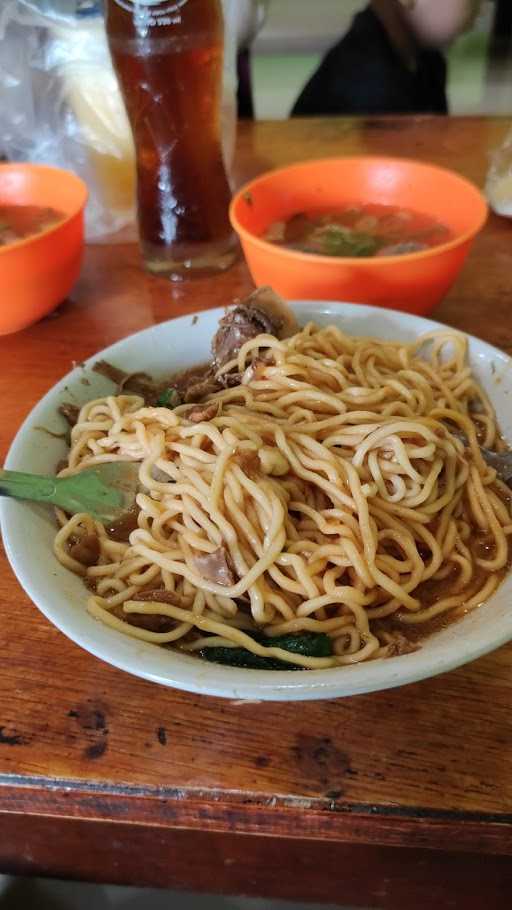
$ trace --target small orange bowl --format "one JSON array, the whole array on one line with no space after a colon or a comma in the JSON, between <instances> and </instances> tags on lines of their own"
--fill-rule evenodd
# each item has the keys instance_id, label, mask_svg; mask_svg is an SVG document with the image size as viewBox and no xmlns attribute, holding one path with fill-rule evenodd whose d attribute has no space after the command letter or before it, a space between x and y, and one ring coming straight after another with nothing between
<instances>
[{"instance_id":1,"label":"small orange bowl","mask_svg":"<svg viewBox=\"0 0 512 910\"><path fill-rule=\"evenodd\" d=\"M30 205L53 208L64 215L63 220L41 232L0 247L0 335L18 331L37 321L50 312L67 297L79 275L84 247L84 210L87 199L87 189L85 183L71 172L35 164L14 163L0 165L0 205Z\"/></svg>"},{"instance_id":2,"label":"small orange bowl","mask_svg":"<svg viewBox=\"0 0 512 910\"><path fill-rule=\"evenodd\" d=\"M256 285L269 284L286 299L341 300L371 304L423 315L429 313L444 296L456 279L476 235L486 221L488 210L484 197L473 184L449 170L411 160L369 156L323 159L302 162L265 173L241 188L232 200L230 211L231 223L239 236L251 274ZM398 256L366 258L338 258L294 251L263 240L262 235L273 222L285 220L295 213L319 209L342 209L350 205L376 203L412 210L434 217L451 230L451 241L424 251Z\"/></svg>"}]
</instances>

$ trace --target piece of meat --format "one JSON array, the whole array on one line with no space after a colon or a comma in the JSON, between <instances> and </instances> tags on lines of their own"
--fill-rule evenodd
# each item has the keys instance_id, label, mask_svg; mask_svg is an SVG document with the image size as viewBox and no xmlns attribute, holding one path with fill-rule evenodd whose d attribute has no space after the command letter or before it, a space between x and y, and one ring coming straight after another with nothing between
<instances>
[{"instance_id":1,"label":"piece of meat","mask_svg":"<svg viewBox=\"0 0 512 910\"><path fill-rule=\"evenodd\" d=\"M218 415L219 407L219 402L213 402L209 404L195 406L185 415L187 420L191 421L193 423L198 423L211 420Z\"/></svg>"},{"instance_id":2,"label":"piece of meat","mask_svg":"<svg viewBox=\"0 0 512 910\"><path fill-rule=\"evenodd\" d=\"M223 586L231 586L235 584L236 580L228 552L225 547L221 546L212 553L206 553L195 555L193 560L196 568L201 577L207 580Z\"/></svg>"},{"instance_id":3,"label":"piece of meat","mask_svg":"<svg viewBox=\"0 0 512 910\"><path fill-rule=\"evenodd\" d=\"M167 616L156 614L147 614L123 613L121 617L126 622L135 627L144 629L148 631L164 633L171 631L174 627L176 621Z\"/></svg>"},{"instance_id":4,"label":"piece of meat","mask_svg":"<svg viewBox=\"0 0 512 910\"><path fill-rule=\"evenodd\" d=\"M212 349L216 366L220 367L234 358L245 343L261 334L276 334L276 325L256 306L238 305L229 310L221 320L219 326L212 343Z\"/></svg>"},{"instance_id":5,"label":"piece of meat","mask_svg":"<svg viewBox=\"0 0 512 910\"><path fill-rule=\"evenodd\" d=\"M216 378L213 369L208 374L204 375L201 379L191 384L183 394L184 403L193 403L202 401L211 394L220 390L222 386Z\"/></svg>"},{"instance_id":6,"label":"piece of meat","mask_svg":"<svg viewBox=\"0 0 512 910\"><path fill-rule=\"evenodd\" d=\"M381 633L380 637L383 645L387 646L387 657L399 656L415 652L420 649L420 645L416 642L409 640L405 634L395 629L392 631L385 631L385 623L383 626L378 620L375 627L380 629Z\"/></svg>"},{"instance_id":7,"label":"piece of meat","mask_svg":"<svg viewBox=\"0 0 512 910\"><path fill-rule=\"evenodd\" d=\"M404 635L395 633L392 640L389 645L388 656L399 656L416 652L420 649L420 646L416 643L409 641Z\"/></svg>"},{"instance_id":8,"label":"piece of meat","mask_svg":"<svg viewBox=\"0 0 512 910\"><path fill-rule=\"evenodd\" d=\"M241 302L250 306L257 305L259 309L264 311L268 317L272 320L277 329L276 334L279 339L284 339L290 337L299 331L299 326L296 318L287 302L282 298L269 286L263 286L252 293L246 300Z\"/></svg>"},{"instance_id":9,"label":"piece of meat","mask_svg":"<svg viewBox=\"0 0 512 910\"><path fill-rule=\"evenodd\" d=\"M167 483L171 482L171 478L168 473L162 470L155 465L153 465L151 469L151 476L153 480L159 483Z\"/></svg>"},{"instance_id":10,"label":"piece of meat","mask_svg":"<svg viewBox=\"0 0 512 910\"><path fill-rule=\"evenodd\" d=\"M255 380L262 378L263 374L268 363L261 358L256 357L244 373L234 371L221 373L216 377L220 388L229 389L249 382Z\"/></svg>"},{"instance_id":11,"label":"piece of meat","mask_svg":"<svg viewBox=\"0 0 512 910\"><path fill-rule=\"evenodd\" d=\"M267 364L265 360L261 358L255 358L244 374L244 384L253 381L257 381L263 377Z\"/></svg>"},{"instance_id":12,"label":"piece of meat","mask_svg":"<svg viewBox=\"0 0 512 910\"><path fill-rule=\"evenodd\" d=\"M284 301L269 288L260 288L243 301L238 302L226 312L220 323L212 343L212 350L215 364L218 369L236 356L243 344L261 334L269 334L281 338L288 337L298 329L294 316Z\"/></svg>"},{"instance_id":13,"label":"piece of meat","mask_svg":"<svg viewBox=\"0 0 512 910\"><path fill-rule=\"evenodd\" d=\"M253 451L241 451L236 454L236 460L245 474L254 480L255 479L261 478L261 464L257 452Z\"/></svg>"},{"instance_id":14,"label":"piece of meat","mask_svg":"<svg viewBox=\"0 0 512 910\"><path fill-rule=\"evenodd\" d=\"M221 388L227 389L229 388L233 388L240 385L242 380L242 373L237 371L235 372L223 373L218 376L218 382Z\"/></svg>"},{"instance_id":15,"label":"piece of meat","mask_svg":"<svg viewBox=\"0 0 512 910\"><path fill-rule=\"evenodd\" d=\"M190 368L187 368L171 374L166 381L168 385L172 385L183 398L189 388L205 380L212 372L212 368L210 363L202 363Z\"/></svg>"},{"instance_id":16,"label":"piece of meat","mask_svg":"<svg viewBox=\"0 0 512 910\"><path fill-rule=\"evenodd\" d=\"M242 374L238 372L223 373L217 377L213 368L208 375L204 376L201 381L190 386L184 395L184 399L185 403L200 403L210 395L223 389L232 388L241 384Z\"/></svg>"},{"instance_id":17,"label":"piece of meat","mask_svg":"<svg viewBox=\"0 0 512 910\"><path fill-rule=\"evenodd\" d=\"M156 389L155 384L151 378L144 372L138 371L126 375L119 384L118 389L118 395L127 392L132 394L139 395L146 401L150 397L156 395Z\"/></svg>"},{"instance_id":18,"label":"piece of meat","mask_svg":"<svg viewBox=\"0 0 512 910\"><path fill-rule=\"evenodd\" d=\"M68 550L69 555L80 563L85 566L91 566L96 564L100 555L100 544L96 534L90 533L69 543Z\"/></svg>"},{"instance_id":19,"label":"piece of meat","mask_svg":"<svg viewBox=\"0 0 512 910\"><path fill-rule=\"evenodd\" d=\"M158 396L162 390L162 383L157 383L147 374L143 372L135 372L129 373L109 363L108 361L100 360L95 363L93 367L93 371L104 376L117 385L117 394L130 394L137 395L143 398L146 404L151 405L155 403Z\"/></svg>"},{"instance_id":20,"label":"piece of meat","mask_svg":"<svg viewBox=\"0 0 512 910\"><path fill-rule=\"evenodd\" d=\"M63 416L71 427L75 426L78 420L80 409L77 405L70 403L65 402L61 404L58 408L58 412Z\"/></svg>"},{"instance_id":21,"label":"piece of meat","mask_svg":"<svg viewBox=\"0 0 512 910\"><path fill-rule=\"evenodd\" d=\"M93 371L108 378L114 383L118 385L126 379L128 375L124 370L118 368L104 360L98 360L93 366Z\"/></svg>"},{"instance_id":22,"label":"piece of meat","mask_svg":"<svg viewBox=\"0 0 512 910\"><path fill-rule=\"evenodd\" d=\"M110 539L119 542L127 542L132 531L138 527L138 520L139 510L138 506L134 506L118 518L111 522L106 528L106 532Z\"/></svg>"}]
</instances>

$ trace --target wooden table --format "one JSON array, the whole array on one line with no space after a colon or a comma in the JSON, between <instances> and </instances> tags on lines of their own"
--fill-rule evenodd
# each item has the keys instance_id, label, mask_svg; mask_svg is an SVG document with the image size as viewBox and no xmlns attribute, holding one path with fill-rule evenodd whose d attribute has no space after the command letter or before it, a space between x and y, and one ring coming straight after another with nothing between
<instances>
[{"instance_id":1,"label":"wooden table","mask_svg":"<svg viewBox=\"0 0 512 910\"><path fill-rule=\"evenodd\" d=\"M160 885L411 910L502 908L509 904L512 879L512 644L456 672L397 690L329 702L285 704L240 704L168 690L126 675L80 650L45 620L20 589L3 557L0 585L1 686L0 691L0 871L53 875L99 881ZM29 409L71 365L121 337L172 316L226 303L252 287L243 262L222 277L173 286L142 274L134 247L89 248L82 279L72 298L54 316L21 333L0 339L1 458ZM402 120L329 120L244 124L239 140L239 177L295 159L360 152L402 154L452 167L481 184L486 171L488 150L502 137L507 123L498 120L413 118ZM435 317L512 352L512 223L492 216L454 290L438 309Z\"/></svg>"}]
</instances>

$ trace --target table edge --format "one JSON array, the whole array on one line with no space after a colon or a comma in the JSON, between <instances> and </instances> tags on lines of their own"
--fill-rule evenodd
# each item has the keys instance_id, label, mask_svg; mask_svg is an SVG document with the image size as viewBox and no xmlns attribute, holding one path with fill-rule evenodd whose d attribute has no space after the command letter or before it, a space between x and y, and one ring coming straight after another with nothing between
<instances>
[{"instance_id":1,"label":"table edge","mask_svg":"<svg viewBox=\"0 0 512 910\"><path fill-rule=\"evenodd\" d=\"M130 825L234 833L295 839L323 840L349 844L372 845L505 855L512 855L512 813L485 813L388 804L378 805L344 802L340 798L296 797L269 797L263 794L208 790L106 785L102 783L61 779L29 778L0 774L0 815L21 814L35 817L71 818L83 821L121 822Z\"/></svg>"}]
</instances>

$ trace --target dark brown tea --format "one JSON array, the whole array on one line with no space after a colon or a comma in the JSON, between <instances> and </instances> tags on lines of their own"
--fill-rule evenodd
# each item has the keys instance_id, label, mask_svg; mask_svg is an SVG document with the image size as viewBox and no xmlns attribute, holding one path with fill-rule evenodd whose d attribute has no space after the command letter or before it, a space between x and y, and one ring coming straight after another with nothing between
<instances>
[{"instance_id":1,"label":"dark brown tea","mask_svg":"<svg viewBox=\"0 0 512 910\"><path fill-rule=\"evenodd\" d=\"M147 267L154 271L174 273L223 268L232 263L235 243L228 217L230 190L223 161L220 124L224 36L221 0L183 0L176 2L148 0L107 0L107 29L110 49L134 136L137 159L138 213L141 244Z\"/></svg>"}]
</instances>

